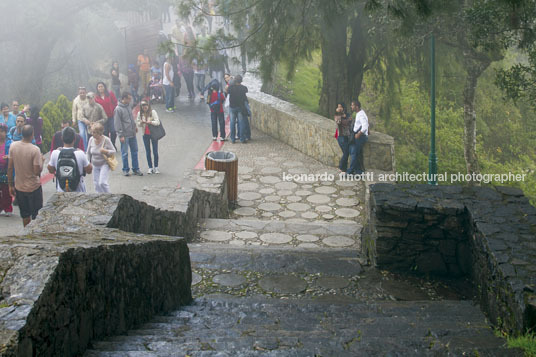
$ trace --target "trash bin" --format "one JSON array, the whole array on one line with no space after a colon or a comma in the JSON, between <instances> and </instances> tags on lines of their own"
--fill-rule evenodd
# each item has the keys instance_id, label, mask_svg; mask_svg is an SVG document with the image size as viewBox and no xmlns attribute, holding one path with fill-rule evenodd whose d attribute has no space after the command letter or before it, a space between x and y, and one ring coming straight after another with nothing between
<instances>
[{"instance_id":1,"label":"trash bin","mask_svg":"<svg viewBox=\"0 0 536 357\"><path fill-rule=\"evenodd\" d=\"M238 183L238 159L235 153L231 152L219 151L209 152L206 156L205 162L205 166L206 170L213 170L223 172L225 172L227 177L227 182L228 198L229 202L235 202L237 199L237 195L238 191L237 187Z\"/></svg>"}]
</instances>

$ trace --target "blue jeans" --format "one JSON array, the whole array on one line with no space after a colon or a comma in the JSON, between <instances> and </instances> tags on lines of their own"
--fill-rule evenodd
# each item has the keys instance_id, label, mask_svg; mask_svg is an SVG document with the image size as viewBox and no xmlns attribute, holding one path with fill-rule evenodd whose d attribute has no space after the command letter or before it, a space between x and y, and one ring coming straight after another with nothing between
<instances>
[{"instance_id":1,"label":"blue jeans","mask_svg":"<svg viewBox=\"0 0 536 357\"><path fill-rule=\"evenodd\" d=\"M222 112L219 113L215 112L211 112L212 132L212 136L217 138L218 134L218 124L219 122L220 132L220 136L223 140L225 137L225 122L224 113Z\"/></svg>"},{"instance_id":2,"label":"blue jeans","mask_svg":"<svg viewBox=\"0 0 536 357\"><path fill-rule=\"evenodd\" d=\"M349 151L351 158L351 163L350 167L347 171L347 174L357 174L359 175L363 173L363 164L361 161L361 153L363 146L368 140L368 135L360 135L359 139L355 139L351 140L349 147Z\"/></svg>"},{"instance_id":3,"label":"blue jeans","mask_svg":"<svg viewBox=\"0 0 536 357\"><path fill-rule=\"evenodd\" d=\"M120 100L120 94L121 96L120 89L120 85L113 85L111 86L115 96L118 101Z\"/></svg>"},{"instance_id":4,"label":"blue jeans","mask_svg":"<svg viewBox=\"0 0 536 357\"><path fill-rule=\"evenodd\" d=\"M347 170L348 164L349 152L350 136L338 136L337 140L343 154L340 160L339 167L340 170L346 172Z\"/></svg>"},{"instance_id":5,"label":"blue jeans","mask_svg":"<svg viewBox=\"0 0 536 357\"><path fill-rule=\"evenodd\" d=\"M132 158L132 167L133 171L139 171L138 154L138 146L136 136L133 137L125 138L124 142L121 142L121 152L123 164L123 172L129 172L128 154L129 146Z\"/></svg>"},{"instance_id":6,"label":"blue jeans","mask_svg":"<svg viewBox=\"0 0 536 357\"><path fill-rule=\"evenodd\" d=\"M205 74L201 74L197 73L195 74L196 86L200 94L203 94L203 90L205 86Z\"/></svg>"},{"instance_id":7,"label":"blue jeans","mask_svg":"<svg viewBox=\"0 0 536 357\"><path fill-rule=\"evenodd\" d=\"M236 126L238 126L238 137L241 142L245 142L247 133L246 134L247 129L245 128L245 124L243 115L240 107L236 108L230 108L230 127L231 125L230 131L231 141L235 143Z\"/></svg>"},{"instance_id":8,"label":"blue jeans","mask_svg":"<svg viewBox=\"0 0 536 357\"><path fill-rule=\"evenodd\" d=\"M175 99L174 92L174 88L170 85L163 85L165 92L166 107L167 109L172 110L174 107L174 97Z\"/></svg>"},{"instance_id":9,"label":"blue jeans","mask_svg":"<svg viewBox=\"0 0 536 357\"><path fill-rule=\"evenodd\" d=\"M151 135L144 134L143 136L143 140L146 152L146 156L149 168L153 168L153 164L151 156L151 148L150 146L152 142L154 160L154 167L158 167L159 160L158 151L158 140L151 139Z\"/></svg>"},{"instance_id":10,"label":"blue jeans","mask_svg":"<svg viewBox=\"0 0 536 357\"><path fill-rule=\"evenodd\" d=\"M115 118L111 117L109 118L108 118L104 126L104 135L108 136L115 148L115 143L117 135L116 134L114 123L114 119Z\"/></svg>"},{"instance_id":11,"label":"blue jeans","mask_svg":"<svg viewBox=\"0 0 536 357\"><path fill-rule=\"evenodd\" d=\"M84 150L87 151L88 147L88 137L87 128L86 124L79 120L78 121L79 135L81 136L84 144Z\"/></svg>"}]
</instances>

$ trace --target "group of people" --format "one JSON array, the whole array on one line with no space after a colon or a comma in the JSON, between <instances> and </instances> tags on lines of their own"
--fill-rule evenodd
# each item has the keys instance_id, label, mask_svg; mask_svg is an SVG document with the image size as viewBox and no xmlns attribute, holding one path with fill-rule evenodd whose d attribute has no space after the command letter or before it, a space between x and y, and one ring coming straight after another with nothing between
<instances>
[{"instance_id":1,"label":"group of people","mask_svg":"<svg viewBox=\"0 0 536 357\"><path fill-rule=\"evenodd\" d=\"M348 113L345 103L341 102L337 104L334 120L337 125L335 136L342 151L342 156L339 165L340 172L349 175L361 175L364 171L364 167L361 158L361 154L363 146L368 140L369 128L369 124L367 115L361 108L361 104L358 99L351 102L351 113ZM351 158L350 163L348 167L348 159Z\"/></svg>"},{"instance_id":2,"label":"group of people","mask_svg":"<svg viewBox=\"0 0 536 357\"><path fill-rule=\"evenodd\" d=\"M240 75L233 77L227 73L224 76L224 81L223 85L214 77L204 90L208 90L207 102L211 112L212 135L214 141L218 140L218 124L219 126L220 138L221 142L226 140L225 125L225 111L227 111L230 117L230 139L233 144L239 139L241 143L245 143L251 139L251 132L250 125L251 111L247 97L248 88L242 84L243 77Z\"/></svg>"},{"instance_id":3,"label":"group of people","mask_svg":"<svg viewBox=\"0 0 536 357\"><path fill-rule=\"evenodd\" d=\"M10 109L8 104L4 103L0 104L0 215L11 216L13 211L13 196L21 209L21 215L25 224L29 223L29 219L42 207L42 194L39 202L40 186L40 181L34 179L39 177L41 172L35 176L38 168L42 168L42 153L41 155L43 121L39 114L39 108L26 105L21 111L19 102L14 100ZM33 200L34 196L38 199Z\"/></svg>"}]
</instances>

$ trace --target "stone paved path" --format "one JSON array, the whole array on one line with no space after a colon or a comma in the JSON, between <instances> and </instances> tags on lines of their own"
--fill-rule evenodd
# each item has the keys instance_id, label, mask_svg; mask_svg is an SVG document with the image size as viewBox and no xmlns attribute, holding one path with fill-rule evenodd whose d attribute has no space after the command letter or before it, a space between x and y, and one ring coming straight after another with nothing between
<instances>
[{"instance_id":1,"label":"stone paved path","mask_svg":"<svg viewBox=\"0 0 536 357\"><path fill-rule=\"evenodd\" d=\"M255 130L252 141L246 144L226 144L224 150L236 152L239 160L238 203L239 208L234 211L234 218L253 217L262 219L281 220L292 222L310 222L323 221L341 223L357 222L362 223L364 216L364 185L360 182L341 180L337 169L327 166L272 138ZM315 178L315 180L302 180L302 178ZM328 175L332 175L334 179L330 180ZM319 175L317 180L313 175Z\"/></svg>"}]
</instances>

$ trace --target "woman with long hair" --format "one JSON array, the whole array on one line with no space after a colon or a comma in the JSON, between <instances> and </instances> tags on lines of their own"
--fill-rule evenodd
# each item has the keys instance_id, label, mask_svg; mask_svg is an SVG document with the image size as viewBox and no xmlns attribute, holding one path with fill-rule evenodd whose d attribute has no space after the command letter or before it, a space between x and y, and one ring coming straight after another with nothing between
<instances>
[{"instance_id":1,"label":"woman with long hair","mask_svg":"<svg viewBox=\"0 0 536 357\"><path fill-rule=\"evenodd\" d=\"M158 148L158 140L151 138L151 127L161 125L156 111L152 109L149 102L143 99L140 103L140 109L137 116L137 125L143 128L143 140L146 152L146 156L148 164L148 174L159 174L160 172L158 168L159 161ZM153 167L153 163L151 155L151 144L152 144L154 159L154 169Z\"/></svg>"},{"instance_id":2,"label":"woman with long hair","mask_svg":"<svg viewBox=\"0 0 536 357\"><path fill-rule=\"evenodd\" d=\"M114 111L118 103L115 95L113 92L109 92L104 82L98 82L96 88L96 92L95 101L103 107L107 117L107 120L104 127L104 135L109 137L114 147L115 147L116 134L114 124Z\"/></svg>"},{"instance_id":3,"label":"woman with long hair","mask_svg":"<svg viewBox=\"0 0 536 357\"><path fill-rule=\"evenodd\" d=\"M346 106L344 102L338 102L335 110L335 114L334 119L337 126L338 133L337 140L340 147L342 151L342 156L339 164L339 168L340 172L346 172L347 170L349 154L349 149L352 138L352 117L348 115Z\"/></svg>"},{"instance_id":4,"label":"woman with long hair","mask_svg":"<svg viewBox=\"0 0 536 357\"><path fill-rule=\"evenodd\" d=\"M12 202L12 196L10 195L8 181L7 173L8 165L8 159L9 149L11 142L7 137L8 126L2 123L0 126L0 215L11 216L13 211Z\"/></svg>"},{"instance_id":5,"label":"woman with long hair","mask_svg":"<svg viewBox=\"0 0 536 357\"><path fill-rule=\"evenodd\" d=\"M35 144L42 150L42 137L43 123L43 119L39 115L40 111L37 106L31 106L26 113L27 119L27 124L31 124L34 129L34 134Z\"/></svg>"},{"instance_id":6,"label":"woman with long hair","mask_svg":"<svg viewBox=\"0 0 536 357\"><path fill-rule=\"evenodd\" d=\"M93 181L96 192L103 193L109 193L110 191L108 180L111 169L107 163L105 156L109 157L115 155L116 151L110 139L103 135L104 131L103 125L97 122L93 127L92 136L88 143L87 156L89 161L93 166Z\"/></svg>"},{"instance_id":7,"label":"woman with long hair","mask_svg":"<svg viewBox=\"0 0 536 357\"><path fill-rule=\"evenodd\" d=\"M113 61L112 66L110 71L112 82L111 86L116 98L120 98L120 92L121 84L119 76L120 74L118 61Z\"/></svg>"}]
</instances>

